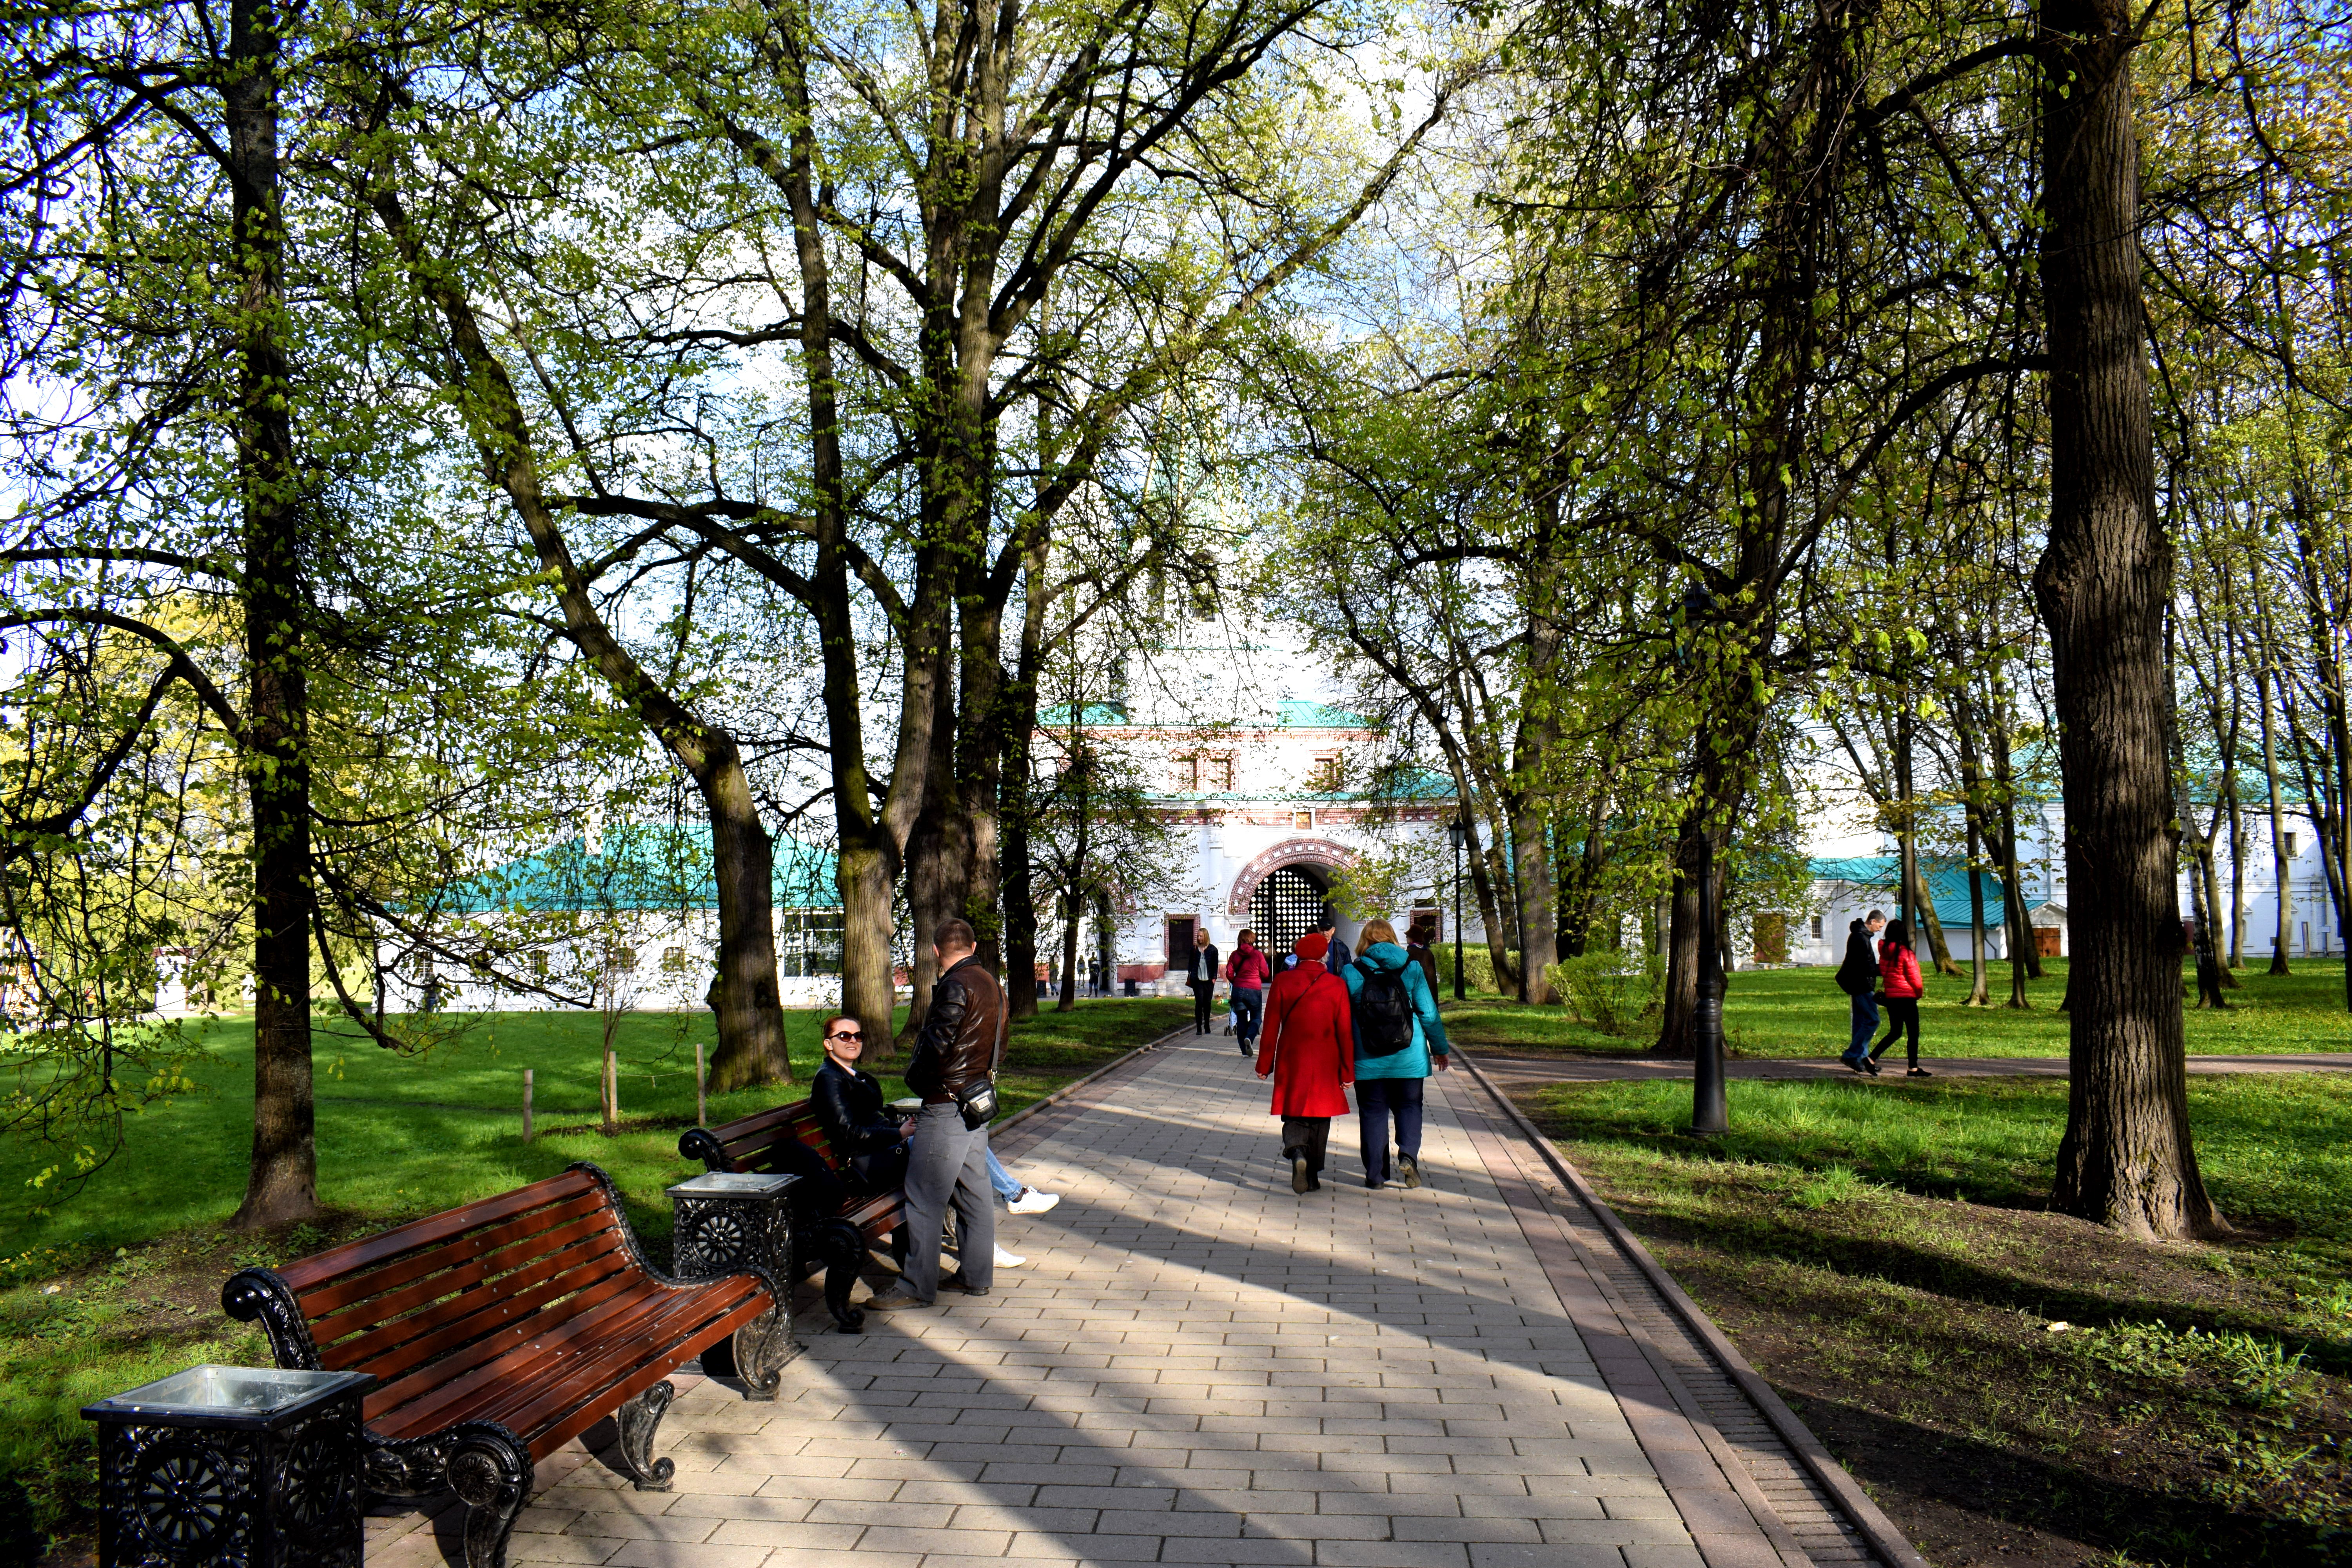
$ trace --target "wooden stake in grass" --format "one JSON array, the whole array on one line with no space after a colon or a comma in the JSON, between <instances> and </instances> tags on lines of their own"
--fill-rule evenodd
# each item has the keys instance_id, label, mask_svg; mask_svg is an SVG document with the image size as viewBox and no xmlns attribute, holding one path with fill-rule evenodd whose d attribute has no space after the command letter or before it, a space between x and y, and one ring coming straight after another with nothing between
<instances>
[{"instance_id":1,"label":"wooden stake in grass","mask_svg":"<svg viewBox=\"0 0 2352 1568\"><path fill-rule=\"evenodd\" d=\"M618 1100L617 1058L609 1046L604 1054L604 1103L605 1115L604 1131L607 1137L616 1134L620 1112Z\"/></svg>"},{"instance_id":2,"label":"wooden stake in grass","mask_svg":"<svg viewBox=\"0 0 2352 1568\"><path fill-rule=\"evenodd\" d=\"M533 1069L526 1068L522 1072L522 1140L527 1142L532 1141L534 1134L533 1111Z\"/></svg>"},{"instance_id":3,"label":"wooden stake in grass","mask_svg":"<svg viewBox=\"0 0 2352 1568\"><path fill-rule=\"evenodd\" d=\"M707 1126L707 1075L705 1062L705 1046L698 1042L696 1047L697 1126Z\"/></svg>"}]
</instances>

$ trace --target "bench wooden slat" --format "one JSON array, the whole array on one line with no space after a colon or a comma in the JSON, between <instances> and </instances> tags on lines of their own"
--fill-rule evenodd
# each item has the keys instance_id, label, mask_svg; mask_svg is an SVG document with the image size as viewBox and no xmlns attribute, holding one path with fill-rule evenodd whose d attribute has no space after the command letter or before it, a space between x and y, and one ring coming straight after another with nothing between
<instances>
[{"instance_id":1,"label":"bench wooden slat","mask_svg":"<svg viewBox=\"0 0 2352 1568\"><path fill-rule=\"evenodd\" d=\"M365 1417L372 1426L381 1425L386 1432L415 1428L417 1406L428 1414L457 1395L452 1391L478 1378L521 1375L535 1356L534 1347L543 1339L554 1339L611 1300L658 1288L643 1275L618 1270L564 1299L555 1321L535 1313L473 1340L436 1360L380 1384L366 1401ZM428 1424L436 1426L449 1423L436 1420Z\"/></svg>"},{"instance_id":2,"label":"bench wooden slat","mask_svg":"<svg viewBox=\"0 0 2352 1568\"><path fill-rule=\"evenodd\" d=\"M587 1238L600 1238L608 1249L624 1246L610 1216L599 1206L563 1224L525 1237L502 1237L499 1247L461 1250L448 1243L430 1256L438 1268L411 1283L371 1296L312 1319L313 1336L322 1347L417 1313L429 1318L436 1309L445 1316L464 1310L459 1295L495 1279L500 1290L544 1277L543 1269L523 1279L516 1277L541 1267L540 1262ZM425 1324L410 1323L412 1333Z\"/></svg>"},{"instance_id":3,"label":"bench wooden slat","mask_svg":"<svg viewBox=\"0 0 2352 1568\"><path fill-rule=\"evenodd\" d=\"M572 1171L331 1249L290 1264L276 1272L288 1285L306 1300L315 1287L436 1242L445 1241L474 1228L567 1198L600 1191L595 1181L584 1173Z\"/></svg>"},{"instance_id":4,"label":"bench wooden slat","mask_svg":"<svg viewBox=\"0 0 2352 1568\"><path fill-rule=\"evenodd\" d=\"M594 1238L558 1259L541 1277L512 1285L502 1279L495 1289L472 1291L453 1304L462 1308L457 1313L404 1320L361 1339L321 1348L321 1360L334 1367L363 1367L389 1382L414 1367L440 1357L541 1310L561 1310L554 1305L613 1275L630 1272L631 1265L614 1237Z\"/></svg>"},{"instance_id":5,"label":"bench wooden slat","mask_svg":"<svg viewBox=\"0 0 2352 1568\"><path fill-rule=\"evenodd\" d=\"M527 1243L583 1218L597 1218L609 1226L612 1217L600 1192L542 1205L512 1219L424 1247L393 1262L347 1276L300 1294L303 1310L318 1329L351 1307L364 1307L414 1281L420 1280L511 1244ZM336 1337L348 1330L331 1330Z\"/></svg>"}]
</instances>

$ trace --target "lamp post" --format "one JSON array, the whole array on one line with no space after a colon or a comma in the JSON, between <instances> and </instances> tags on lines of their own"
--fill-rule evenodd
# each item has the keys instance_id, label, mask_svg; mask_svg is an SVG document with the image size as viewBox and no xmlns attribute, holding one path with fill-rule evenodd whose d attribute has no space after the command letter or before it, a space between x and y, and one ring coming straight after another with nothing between
<instances>
[{"instance_id":1,"label":"lamp post","mask_svg":"<svg viewBox=\"0 0 2352 1568\"><path fill-rule=\"evenodd\" d=\"M1457 808L1457 816L1447 824L1447 832L1454 857L1454 991L1456 1001L1465 1000L1466 994L1463 964L1462 853L1465 839L1465 827Z\"/></svg>"}]
</instances>

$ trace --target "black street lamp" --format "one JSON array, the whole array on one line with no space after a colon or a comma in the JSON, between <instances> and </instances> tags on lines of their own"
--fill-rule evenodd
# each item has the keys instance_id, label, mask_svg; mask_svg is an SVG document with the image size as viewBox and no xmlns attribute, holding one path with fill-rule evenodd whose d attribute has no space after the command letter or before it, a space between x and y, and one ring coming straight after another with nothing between
<instances>
[{"instance_id":1,"label":"black street lamp","mask_svg":"<svg viewBox=\"0 0 2352 1568\"><path fill-rule=\"evenodd\" d=\"M1457 816L1447 824L1447 833L1454 855L1454 991L1456 1001L1465 1000L1466 994L1463 964L1462 854L1466 836L1464 822L1457 809Z\"/></svg>"}]
</instances>

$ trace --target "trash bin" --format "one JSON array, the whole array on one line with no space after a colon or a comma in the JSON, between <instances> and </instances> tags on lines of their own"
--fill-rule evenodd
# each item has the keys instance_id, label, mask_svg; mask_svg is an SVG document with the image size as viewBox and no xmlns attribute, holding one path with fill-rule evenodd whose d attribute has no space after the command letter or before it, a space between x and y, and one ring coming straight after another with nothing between
<instances>
[{"instance_id":1,"label":"trash bin","mask_svg":"<svg viewBox=\"0 0 2352 1568\"><path fill-rule=\"evenodd\" d=\"M83 1407L82 1415L99 1425L100 1568L204 1568L212 1563L241 1568L359 1568L364 1549L361 1490L362 1398L376 1381L373 1374L203 1364Z\"/></svg>"},{"instance_id":2,"label":"trash bin","mask_svg":"<svg viewBox=\"0 0 2352 1568\"><path fill-rule=\"evenodd\" d=\"M793 1237L790 1190L800 1178L791 1174L709 1173L667 1188L674 1213L673 1272L678 1278L690 1279L727 1273L748 1264L767 1268L786 1290L797 1276L793 1268Z\"/></svg>"}]
</instances>

